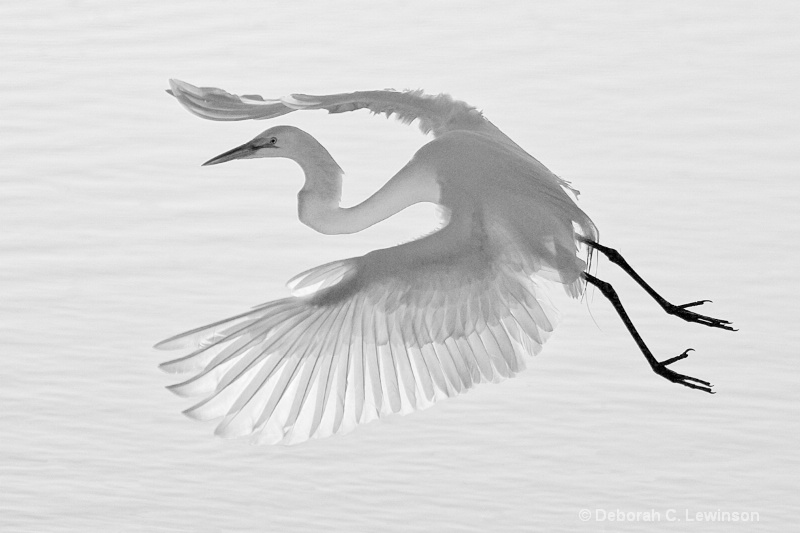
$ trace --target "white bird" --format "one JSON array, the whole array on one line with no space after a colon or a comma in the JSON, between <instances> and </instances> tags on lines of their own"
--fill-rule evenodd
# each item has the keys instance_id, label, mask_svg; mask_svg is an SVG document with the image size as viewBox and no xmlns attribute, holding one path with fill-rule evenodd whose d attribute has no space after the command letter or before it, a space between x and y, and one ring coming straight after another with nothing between
<instances>
[{"instance_id":1,"label":"white bird","mask_svg":"<svg viewBox=\"0 0 800 533\"><path fill-rule=\"evenodd\" d=\"M289 280L293 296L263 304L245 313L173 337L155 345L160 349L192 348L188 355L160 365L167 372L193 372L192 378L168 388L179 395L204 397L184 413L198 420L221 418L215 434L225 437L253 434L256 442L290 444L349 431L358 425L391 413L409 413L485 381L498 382L524 369L526 356L537 353L557 322L552 286L574 298L581 295L588 281L610 299L655 372L673 382L710 392L710 383L672 371L666 366L687 356L689 352L659 363L641 340L611 286L588 273L580 250L598 250L627 271L671 314L710 326L731 329L729 323L686 310L705 301L676 306L663 299L644 282L614 250L598 244L597 228L569 194L577 192L507 137L472 106L445 95L431 96L418 91L371 91L322 96L294 95L276 100L234 95L215 88L200 88L172 79L170 93L193 114L213 120L269 119L298 110L327 109L331 114L365 108L410 123L418 119L421 130L434 135L393 178L367 200L351 208L340 207L343 172L326 149L308 133L291 126L274 126L248 142L206 162L205 166L238 159L280 157L296 161L305 173L305 183L298 195L299 219L322 234L356 233L418 202L432 202L444 208L446 225L436 232L407 243L316 267Z\"/></svg>"}]
</instances>

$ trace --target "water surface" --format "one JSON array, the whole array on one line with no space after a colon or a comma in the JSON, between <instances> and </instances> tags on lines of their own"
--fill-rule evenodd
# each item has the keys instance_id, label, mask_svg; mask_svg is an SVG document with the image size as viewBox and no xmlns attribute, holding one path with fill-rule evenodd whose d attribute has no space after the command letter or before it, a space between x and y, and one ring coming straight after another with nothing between
<instances>
[{"instance_id":1,"label":"water surface","mask_svg":"<svg viewBox=\"0 0 800 533\"><path fill-rule=\"evenodd\" d=\"M353 2L336 10L325 4L179 2L152 9L133 2L52 2L6 4L0 9L2 186L0 193L0 343L3 365L0 399L0 529L7 531L550 531L641 530L641 522L609 522L608 513L660 513L656 527L668 531L752 530L752 524L686 522L698 512L758 513L757 530L788 530L796 520L797 420L798 285L795 281L800 130L798 9L792 2L616 3L523 3L505 8L478 2L402 3ZM615 284L652 348L665 359L691 346L698 350L678 368L717 384L715 397L672 385L651 374L610 307L598 293L577 304L527 372L512 381L479 388L427 411L363 426L349 435L292 447L257 447L213 438L211 426L191 422L178 413L188 405L162 388L172 380L155 368L165 355L150 349L159 339L285 295L284 280L316 264L406 240L431 229L432 211L415 209L357 236L320 236L296 221L295 194L303 182L298 168L285 161L247 162L200 169L199 163L252 137L268 123L211 123L189 115L163 92L169 77L265 96L392 87L447 92L480 108L513 139L582 191L581 205L598 223L603 241L620 249L666 296L679 302L711 297L709 312L734 321L741 331L731 334L671 320L610 265L600 261L598 274ZM363 112L338 116L310 113L280 119L312 132L346 170L345 201L354 204L375 190L426 141L416 130Z\"/></svg>"}]
</instances>

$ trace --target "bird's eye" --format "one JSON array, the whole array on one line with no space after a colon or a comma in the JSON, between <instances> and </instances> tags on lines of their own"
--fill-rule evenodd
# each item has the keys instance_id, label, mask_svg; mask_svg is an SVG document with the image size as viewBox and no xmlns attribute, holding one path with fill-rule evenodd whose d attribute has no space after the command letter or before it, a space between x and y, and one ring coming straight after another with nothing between
<instances>
[{"instance_id":1,"label":"bird's eye","mask_svg":"<svg viewBox=\"0 0 800 533\"><path fill-rule=\"evenodd\" d=\"M268 140L268 144L270 145L274 145L277 143L277 139L276 137L272 137Z\"/></svg>"}]
</instances>

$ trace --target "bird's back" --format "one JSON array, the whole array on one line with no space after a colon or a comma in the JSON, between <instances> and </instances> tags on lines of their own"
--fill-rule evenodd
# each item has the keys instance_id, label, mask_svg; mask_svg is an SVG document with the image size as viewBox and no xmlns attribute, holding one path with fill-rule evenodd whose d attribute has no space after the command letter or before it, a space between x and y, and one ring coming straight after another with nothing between
<instances>
[{"instance_id":1,"label":"bird's back","mask_svg":"<svg viewBox=\"0 0 800 533\"><path fill-rule=\"evenodd\" d=\"M488 253L497 261L509 260L507 255L520 256L530 271L572 287L585 267L585 262L576 255L578 245L576 234L596 239L596 228L587 215L580 209L567 191L569 186L538 161L522 150L490 135L466 131L454 131L443 135L424 146L415 156L415 161L433 167L441 186L441 204L451 212L449 237L459 236L464 242L489 247Z\"/></svg>"}]
</instances>

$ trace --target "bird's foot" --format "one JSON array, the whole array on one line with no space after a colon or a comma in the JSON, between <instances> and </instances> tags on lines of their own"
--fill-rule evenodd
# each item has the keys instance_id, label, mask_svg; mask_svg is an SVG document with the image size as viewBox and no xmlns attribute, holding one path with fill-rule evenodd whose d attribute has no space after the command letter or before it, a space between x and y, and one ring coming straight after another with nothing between
<instances>
[{"instance_id":1,"label":"bird's foot","mask_svg":"<svg viewBox=\"0 0 800 533\"><path fill-rule=\"evenodd\" d=\"M664 308L667 313L678 317L688 322L693 322L708 326L733 331L737 330L731 326L730 321L715 318L700 314L690 310L688 308L699 306L712 301L708 300L700 300L681 305L677 305L669 303L664 304Z\"/></svg>"},{"instance_id":2,"label":"bird's foot","mask_svg":"<svg viewBox=\"0 0 800 533\"><path fill-rule=\"evenodd\" d=\"M652 365L654 372L660 376L674 383L680 384L690 388L701 390L713 394L715 393L710 389L714 386L706 381L678 373L668 368L671 364L688 357L690 351L694 351L691 348L686 350L681 354L675 357L669 359L662 362L658 362Z\"/></svg>"}]
</instances>

